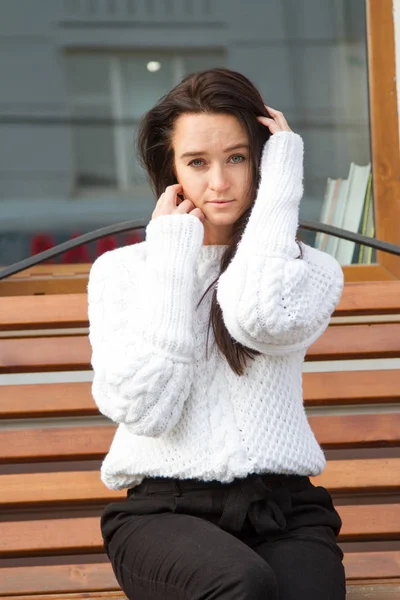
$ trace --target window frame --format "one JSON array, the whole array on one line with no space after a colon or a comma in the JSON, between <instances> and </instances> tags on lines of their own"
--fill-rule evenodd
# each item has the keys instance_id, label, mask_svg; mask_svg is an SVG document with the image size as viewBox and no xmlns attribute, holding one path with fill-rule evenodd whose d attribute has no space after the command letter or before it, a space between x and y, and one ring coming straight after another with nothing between
<instances>
[{"instance_id":1,"label":"window frame","mask_svg":"<svg viewBox=\"0 0 400 600\"><path fill-rule=\"evenodd\" d=\"M400 245L400 159L399 124L396 77L395 31L393 7L393 0L366 0L367 53L368 61L370 129L371 139L371 152L376 235L377 239ZM346 281L359 281L400 279L400 258L380 251L377 255L377 262L372 265L350 265L343 268Z\"/></svg>"},{"instance_id":2,"label":"window frame","mask_svg":"<svg viewBox=\"0 0 400 600\"><path fill-rule=\"evenodd\" d=\"M366 24L368 75L369 83L368 87L374 203L376 226L376 237L384 241L400 245L400 161L399 122L396 79L395 29L393 7L393 0L366 0ZM400 279L400 257L377 251L377 263L370 265L349 265L343 267L346 282L355 282ZM55 287L50 286L46 289L46 293L55 293L64 265L46 266L46 271L50 277L57 276L52 282ZM91 264L69 265L69 269L79 268L80 277L89 272ZM18 279L24 280L28 274L25 272L13 278L14 282ZM40 272L43 267L33 267L30 274ZM30 293L21 288L18 293Z\"/></svg>"}]
</instances>

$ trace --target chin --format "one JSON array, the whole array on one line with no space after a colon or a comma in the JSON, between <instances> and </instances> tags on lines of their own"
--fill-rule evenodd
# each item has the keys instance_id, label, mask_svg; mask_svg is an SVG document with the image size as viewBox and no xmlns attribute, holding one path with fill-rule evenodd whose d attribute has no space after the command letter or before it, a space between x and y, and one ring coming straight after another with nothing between
<instances>
[{"instance_id":1,"label":"chin","mask_svg":"<svg viewBox=\"0 0 400 600\"><path fill-rule=\"evenodd\" d=\"M231 226L237 221L237 217L235 216L224 215L216 216L215 215L209 216L206 215L206 220L213 226Z\"/></svg>"}]
</instances>

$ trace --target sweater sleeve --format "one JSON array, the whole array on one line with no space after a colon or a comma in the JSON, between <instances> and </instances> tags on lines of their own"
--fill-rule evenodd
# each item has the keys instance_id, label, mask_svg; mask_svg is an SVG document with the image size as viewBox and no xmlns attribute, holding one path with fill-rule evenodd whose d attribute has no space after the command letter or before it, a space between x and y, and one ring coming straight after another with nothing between
<instances>
[{"instance_id":1,"label":"sweater sleeve","mask_svg":"<svg viewBox=\"0 0 400 600\"><path fill-rule=\"evenodd\" d=\"M95 261L90 272L88 288L89 338L92 348L92 364L94 372L92 395L101 412L117 423L123 423L133 434L154 437L159 436L171 430L179 420L192 383L194 346L192 327L195 304L193 300L194 267L203 239L204 228L199 219L190 215L166 215L155 218L147 227L145 249L141 257L134 246L107 253Z\"/></svg>"},{"instance_id":2,"label":"sweater sleeve","mask_svg":"<svg viewBox=\"0 0 400 600\"><path fill-rule=\"evenodd\" d=\"M332 314L340 298L343 287L343 273L338 261L327 254L301 243L304 257L300 257L296 234L298 226L299 206L303 191L303 142L300 136L292 132L278 132L271 136L264 148L261 163L261 178L256 200L236 253L227 269L219 278L217 295L226 327L233 338L248 347L269 354L283 354L291 351L304 350L316 340L328 326Z\"/></svg>"}]
</instances>

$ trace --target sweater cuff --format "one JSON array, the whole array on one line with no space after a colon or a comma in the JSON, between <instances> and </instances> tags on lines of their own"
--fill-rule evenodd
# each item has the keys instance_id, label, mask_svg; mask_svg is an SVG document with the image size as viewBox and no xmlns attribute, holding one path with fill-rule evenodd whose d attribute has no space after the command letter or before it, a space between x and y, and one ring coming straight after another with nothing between
<instances>
[{"instance_id":1,"label":"sweater cuff","mask_svg":"<svg viewBox=\"0 0 400 600\"><path fill-rule=\"evenodd\" d=\"M259 254L295 258L299 255L299 249L295 240L298 227L300 201L303 193L303 142L300 136L292 132L278 132L271 137L264 148L261 163L261 179L255 203L242 239L243 247Z\"/></svg>"},{"instance_id":2,"label":"sweater cuff","mask_svg":"<svg viewBox=\"0 0 400 600\"><path fill-rule=\"evenodd\" d=\"M150 221L146 229L146 246L148 255L161 257L170 256L179 261L195 260L203 243L204 235L204 227L200 219L192 215L186 214L172 214L168 215L162 215Z\"/></svg>"}]
</instances>

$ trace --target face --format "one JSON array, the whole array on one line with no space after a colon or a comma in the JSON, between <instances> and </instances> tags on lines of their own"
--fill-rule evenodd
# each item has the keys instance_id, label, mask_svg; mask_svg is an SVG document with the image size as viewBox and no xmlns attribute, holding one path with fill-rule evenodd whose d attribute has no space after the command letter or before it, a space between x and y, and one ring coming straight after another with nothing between
<instances>
[{"instance_id":1,"label":"face","mask_svg":"<svg viewBox=\"0 0 400 600\"><path fill-rule=\"evenodd\" d=\"M252 203L249 194L251 179L251 171L248 136L238 119L232 115L224 114L183 114L176 120L172 139L176 179L183 187L184 197L192 201L194 205L202 210L205 216L205 231L204 244L228 244L233 225Z\"/></svg>"}]
</instances>

